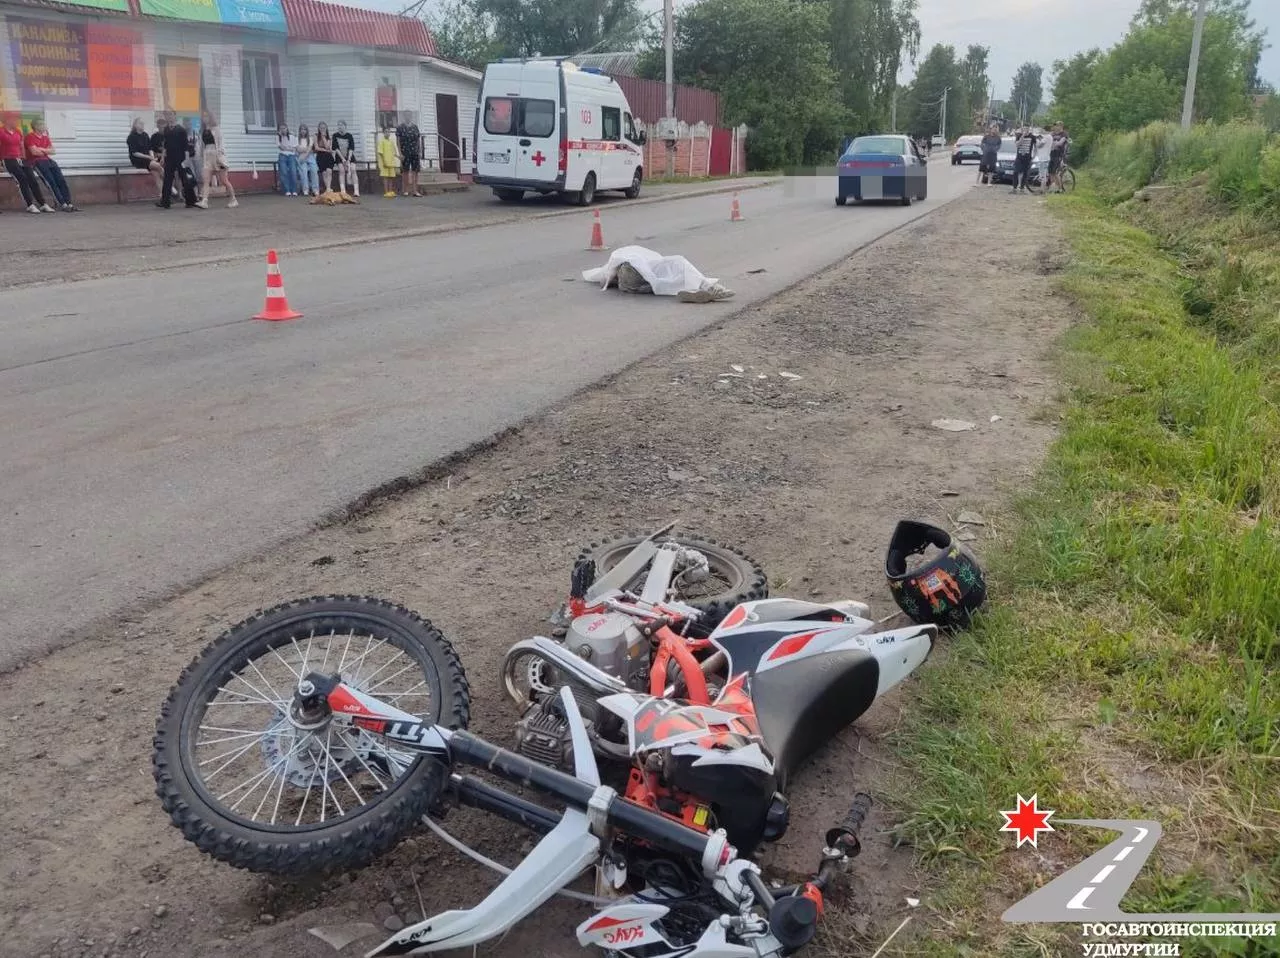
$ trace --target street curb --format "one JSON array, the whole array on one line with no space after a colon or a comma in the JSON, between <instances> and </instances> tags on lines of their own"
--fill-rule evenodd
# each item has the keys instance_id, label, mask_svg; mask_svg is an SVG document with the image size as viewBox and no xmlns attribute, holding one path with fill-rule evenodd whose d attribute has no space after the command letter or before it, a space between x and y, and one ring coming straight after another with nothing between
<instances>
[{"instance_id":1,"label":"street curb","mask_svg":"<svg viewBox=\"0 0 1280 958\"><path fill-rule=\"evenodd\" d=\"M318 243L276 247L277 253L290 255L398 241L404 239L470 230L586 213L593 207L571 207L522 216L510 214L474 222L448 223L404 230L393 235L345 238ZM162 263L120 272L90 273L67 279L43 280L0 287L0 292L118 277L122 277L201 266L219 265L256 260L265 254L262 250ZM771 177L744 185L722 186L626 201L624 209L670 201L758 189L781 182L782 177Z\"/></svg>"}]
</instances>

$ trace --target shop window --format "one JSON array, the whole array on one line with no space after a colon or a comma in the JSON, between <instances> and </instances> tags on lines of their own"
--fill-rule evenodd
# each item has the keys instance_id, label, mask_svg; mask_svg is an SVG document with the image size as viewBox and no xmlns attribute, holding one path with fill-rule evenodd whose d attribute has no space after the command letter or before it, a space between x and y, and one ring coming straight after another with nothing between
<instances>
[{"instance_id":1,"label":"shop window","mask_svg":"<svg viewBox=\"0 0 1280 958\"><path fill-rule=\"evenodd\" d=\"M192 58L161 56L160 61L163 88L164 110L174 112L180 117L194 117L198 118L203 108L201 60Z\"/></svg>"},{"instance_id":2,"label":"shop window","mask_svg":"<svg viewBox=\"0 0 1280 958\"><path fill-rule=\"evenodd\" d=\"M242 56L242 106L246 130L252 132L275 132L285 116L285 91L279 80L279 72L277 56L269 54L255 54L246 52Z\"/></svg>"}]
</instances>

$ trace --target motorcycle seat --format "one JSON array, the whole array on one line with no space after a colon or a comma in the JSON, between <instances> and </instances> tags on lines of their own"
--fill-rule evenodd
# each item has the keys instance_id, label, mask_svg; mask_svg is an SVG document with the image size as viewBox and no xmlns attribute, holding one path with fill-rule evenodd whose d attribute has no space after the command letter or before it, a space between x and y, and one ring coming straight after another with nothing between
<instances>
[{"instance_id":1,"label":"motorcycle seat","mask_svg":"<svg viewBox=\"0 0 1280 958\"><path fill-rule=\"evenodd\" d=\"M756 673L752 678L750 692L761 734L774 759L776 772L783 787L793 772L819 748L862 715L876 699L880 676L879 664L875 656L865 649L851 648L789 663L785 667Z\"/></svg>"}]
</instances>

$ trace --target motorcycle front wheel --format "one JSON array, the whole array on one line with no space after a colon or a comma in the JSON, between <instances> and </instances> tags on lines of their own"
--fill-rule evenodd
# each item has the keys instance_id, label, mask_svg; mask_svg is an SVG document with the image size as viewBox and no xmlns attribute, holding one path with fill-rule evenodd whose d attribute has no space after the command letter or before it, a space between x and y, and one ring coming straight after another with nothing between
<instances>
[{"instance_id":1,"label":"motorcycle front wheel","mask_svg":"<svg viewBox=\"0 0 1280 958\"><path fill-rule=\"evenodd\" d=\"M353 595L302 599L274 607L236 625L210 644L184 671L162 708L154 739L153 770L157 794L175 826L202 851L233 866L256 872L293 875L360 867L394 846L418 821L446 787L448 770L439 760L393 747L362 729L330 720L303 727L290 719L289 708L297 683L308 673L338 674L347 685L434 724L465 729L469 719L469 688L459 657L437 628L407 609L381 600Z\"/></svg>"}]
</instances>

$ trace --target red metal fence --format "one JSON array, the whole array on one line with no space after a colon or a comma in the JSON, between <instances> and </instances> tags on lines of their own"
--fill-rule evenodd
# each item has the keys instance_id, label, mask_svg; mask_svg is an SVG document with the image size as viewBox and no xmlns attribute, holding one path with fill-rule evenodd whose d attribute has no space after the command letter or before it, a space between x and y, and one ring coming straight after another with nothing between
<instances>
[{"instance_id":1,"label":"red metal fence","mask_svg":"<svg viewBox=\"0 0 1280 958\"><path fill-rule=\"evenodd\" d=\"M665 116L665 83L658 81L626 76L613 76L625 95L635 116L646 124L654 124ZM675 89L675 111L677 119L692 126L700 122L712 127L720 124L720 106L718 94L712 91L677 85Z\"/></svg>"}]
</instances>

